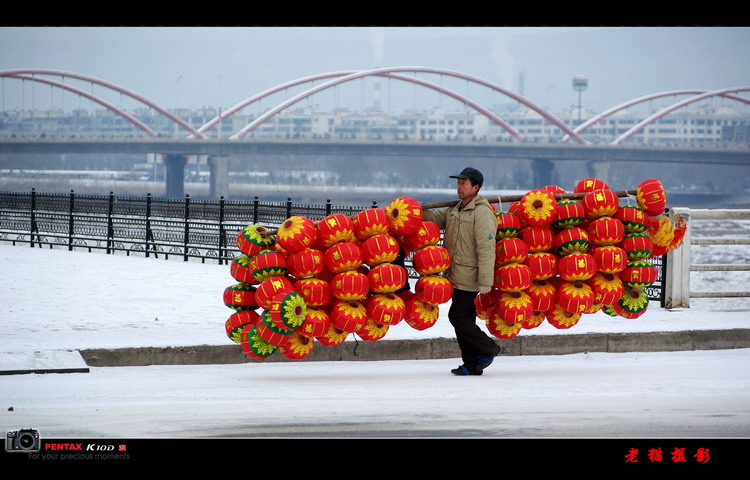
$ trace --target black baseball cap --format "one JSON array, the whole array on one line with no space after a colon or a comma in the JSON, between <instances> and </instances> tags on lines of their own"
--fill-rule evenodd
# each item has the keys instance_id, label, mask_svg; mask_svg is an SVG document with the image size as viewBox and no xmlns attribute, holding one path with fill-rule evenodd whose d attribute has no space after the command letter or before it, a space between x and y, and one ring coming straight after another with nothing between
<instances>
[{"instance_id":1,"label":"black baseball cap","mask_svg":"<svg viewBox=\"0 0 750 480\"><path fill-rule=\"evenodd\" d=\"M470 167L466 167L457 175L448 176L451 178L462 178L475 180L473 181L481 187L483 183L483 174L478 170L474 168Z\"/></svg>"}]
</instances>

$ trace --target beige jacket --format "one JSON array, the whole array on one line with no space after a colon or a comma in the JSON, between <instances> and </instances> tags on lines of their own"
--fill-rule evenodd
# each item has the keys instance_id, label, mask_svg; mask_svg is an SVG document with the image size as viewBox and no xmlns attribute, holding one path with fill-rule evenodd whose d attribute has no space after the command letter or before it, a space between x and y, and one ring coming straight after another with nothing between
<instances>
[{"instance_id":1,"label":"beige jacket","mask_svg":"<svg viewBox=\"0 0 750 480\"><path fill-rule=\"evenodd\" d=\"M457 205L453 207L433 210L424 210L423 215L423 220L435 222L444 232L443 245L450 253L452 258L451 266L443 275L451 281L455 288L467 291L478 291L480 286L492 286L494 279L494 273L497 221L488 201L484 197L477 195L460 212Z\"/></svg>"}]
</instances>

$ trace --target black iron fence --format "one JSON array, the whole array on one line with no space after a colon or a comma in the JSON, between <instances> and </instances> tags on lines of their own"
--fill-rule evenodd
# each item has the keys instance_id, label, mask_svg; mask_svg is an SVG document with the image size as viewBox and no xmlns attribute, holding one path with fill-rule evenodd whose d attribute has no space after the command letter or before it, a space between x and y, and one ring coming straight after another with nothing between
<instances>
[{"instance_id":1,"label":"black iron fence","mask_svg":"<svg viewBox=\"0 0 750 480\"><path fill-rule=\"evenodd\" d=\"M227 264L237 255L236 238L240 230L251 223L275 229L291 215L302 215L317 221L335 212L353 216L363 208L333 206L329 201L324 205L310 205L294 204L290 199L286 202L241 201L216 200L172 199L152 197L123 197L113 195L77 195L72 191L68 194L32 192L0 192L0 241L27 243L32 247L103 250L107 253L143 254L147 257L212 260Z\"/></svg>"},{"instance_id":2,"label":"black iron fence","mask_svg":"<svg viewBox=\"0 0 750 480\"><path fill-rule=\"evenodd\" d=\"M123 197L113 195L77 195L72 191L68 194L32 192L0 192L0 241L28 244L32 247L65 248L69 250L104 250L107 254L124 253L128 255L137 254L155 258L212 261L228 265L239 253L236 244L237 235L246 225L253 224L275 229L292 215L304 216L316 221L334 213L342 213L352 217L365 208L349 206L333 206L329 200L325 205L294 204L290 198L285 202L242 201L216 200L172 199L153 197ZM649 298L664 303L665 257L648 259L658 267L658 280L646 290ZM418 276L407 257L406 265L411 279Z\"/></svg>"}]
</instances>

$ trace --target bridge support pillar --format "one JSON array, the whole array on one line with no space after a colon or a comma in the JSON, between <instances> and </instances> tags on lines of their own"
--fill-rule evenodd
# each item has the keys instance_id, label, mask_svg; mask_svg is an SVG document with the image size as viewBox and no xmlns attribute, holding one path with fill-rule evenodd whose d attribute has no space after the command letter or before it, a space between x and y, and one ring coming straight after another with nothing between
<instances>
[{"instance_id":1,"label":"bridge support pillar","mask_svg":"<svg viewBox=\"0 0 750 480\"><path fill-rule=\"evenodd\" d=\"M554 164L552 160L546 159L532 159L532 169L533 189L541 188L545 186L553 184L552 178L553 176Z\"/></svg>"},{"instance_id":2,"label":"bridge support pillar","mask_svg":"<svg viewBox=\"0 0 750 480\"><path fill-rule=\"evenodd\" d=\"M170 155L165 155L163 159L165 166L166 187L165 196L169 198L180 198L184 197L184 176L185 166L187 162L187 157L184 155L178 155L172 154Z\"/></svg>"},{"instance_id":3,"label":"bridge support pillar","mask_svg":"<svg viewBox=\"0 0 750 480\"><path fill-rule=\"evenodd\" d=\"M210 184L210 194L211 198L229 197L229 156L209 156L208 161L210 172L209 178Z\"/></svg>"},{"instance_id":4,"label":"bridge support pillar","mask_svg":"<svg viewBox=\"0 0 750 480\"><path fill-rule=\"evenodd\" d=\"M609 182L609 174L611 165L611 161L587 161L587 166L589 178L595 178L607 183Z\"/></svg>"}]
</instances>

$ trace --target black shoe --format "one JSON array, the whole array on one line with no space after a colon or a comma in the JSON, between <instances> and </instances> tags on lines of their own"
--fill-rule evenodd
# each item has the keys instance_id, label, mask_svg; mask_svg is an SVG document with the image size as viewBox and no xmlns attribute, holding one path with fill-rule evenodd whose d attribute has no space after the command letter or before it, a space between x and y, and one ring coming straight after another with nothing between
<instances>
[{"instance_id":1,"label":"black shoe","mask_svg":"<svg viewBox=\"0 0 750 480\"><path fill-rule=\"evenodd\" d=\"M475 367L477 371L481 371L488 367L493 362L494 356L497 356L501 350L500 346L497 346L495 354L493 357L477 357L476 360L477 362Z\"/></svg>"},{"instance_id":2,"label":"black shoe","mask_svg":"<svg viewBox=\"0 0 750 480\"><path fill-rule=\"evenodd\" d=\"M493 360L493 358L477 357L477 359L476 370L480 372L492 364Z\"/></svg>"},{"instance_id":3,"label":"black shoe","mask_svg":"<svg viewBox=\"0 0 750 480\"><path fill-rule=\"evenodd\" d=\"M459 366L459 367L451 370L451 373L458 376L481 375L482 375L482 371L474 370L469 370L466 366L462 365Z\"/></svg>"}]
</instances>

